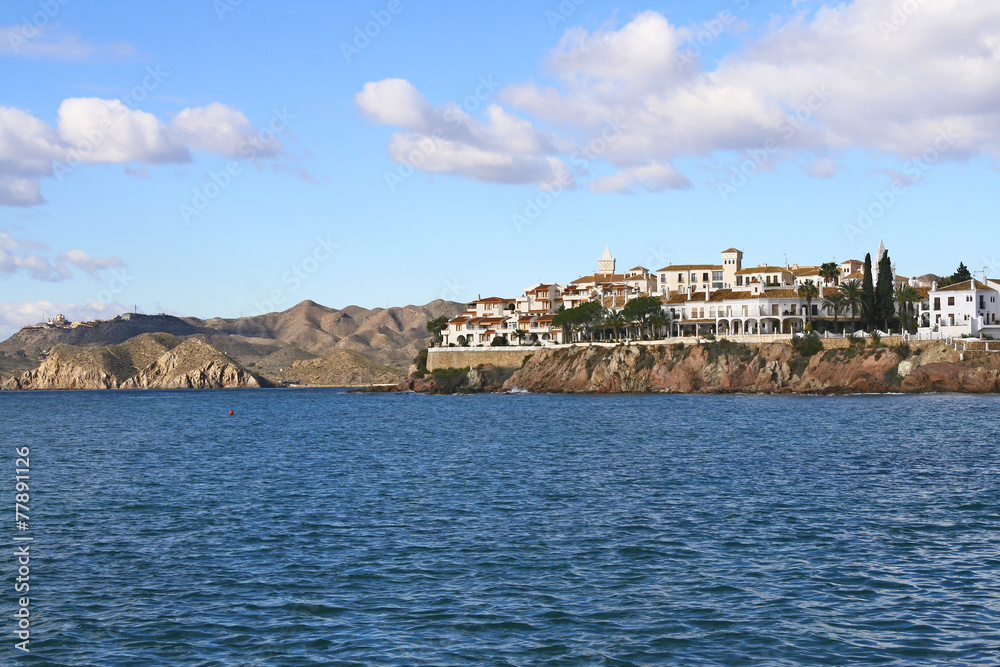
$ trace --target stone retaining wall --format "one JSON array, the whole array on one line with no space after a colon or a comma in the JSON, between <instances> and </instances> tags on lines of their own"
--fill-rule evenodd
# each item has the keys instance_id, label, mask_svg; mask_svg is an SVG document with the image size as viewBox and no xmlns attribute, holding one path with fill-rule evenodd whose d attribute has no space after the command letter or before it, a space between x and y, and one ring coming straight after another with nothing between
<instances>
[{"instance_id":1,"label":"stone retaining wall","mask_svg":"<svg viewBox=\"0 0 1000 667\"><path fill-rule=\"evenodd\" d=\"M465 368L474 367L484 364L507 368L520 368L525 358L543 348L526 346L513 346L511 347L465 348L429 348L428 353L427 368L432 371L438 368ZM680 343L687 345L699 345L699 338L674 338L654 341L633 341L627 344L646 346L670 346ZM753 346L774 342L791 343L792 336L787 335L782 338L752 341L746 340L752 336L722 336L720 340L732 340ZM820 338L824 349L841 349L849 347L849 339L844 337L828 338ZM556 348L583 347L587 346L614 347L621 343L597 342L593 343L578 343L555 346ZM902 336L886 336L881 339L882 345L889 346L906 342ZM870 347L871 339L865 338L865 347Z\"/></svg>"},{"instance_id":2,"label":"stone retaining wall","mask_svg":"<svg viewBox=\"0 0 1000 667\"><path fill-rule=\"evenodd\" d=\"M507 368L520 368L525 357L538 351L538 347L516 346L514 347L479 348L428 348L427 368L432 371L439 368L467 368L485 364Z\"/></svg>"}]
</instances>

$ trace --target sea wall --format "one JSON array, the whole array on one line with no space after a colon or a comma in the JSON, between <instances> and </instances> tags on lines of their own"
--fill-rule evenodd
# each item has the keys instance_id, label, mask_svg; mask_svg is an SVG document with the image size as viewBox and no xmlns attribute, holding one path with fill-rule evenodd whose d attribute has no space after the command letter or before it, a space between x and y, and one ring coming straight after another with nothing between
<instances>
[{"instance_id":1,"label":"sea wall","mask_svg":"<svg viewBox=\"0 0 1000 667\"><path fill-rule=\"evenodd\" d=\"M441 347L428 349L427 369L431 371L441 368L465 368L476 367L480 365L489 365L500 368L519 368L526 357L538 351L539 347L519 346L511 347L467 348L447 348Z\"/></svg>"}]
</instances>

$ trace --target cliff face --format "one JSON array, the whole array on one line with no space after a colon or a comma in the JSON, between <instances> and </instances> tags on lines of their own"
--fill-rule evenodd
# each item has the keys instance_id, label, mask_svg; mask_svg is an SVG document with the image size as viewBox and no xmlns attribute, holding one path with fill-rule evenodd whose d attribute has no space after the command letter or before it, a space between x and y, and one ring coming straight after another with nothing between
<instances>
[{"instance_id":1,"label":"cliff face","mask_svg":"<svg viewBox=\"0 0 1000 667\"><path fill-rule=\"evenodd\" d=\"M205 388L259 387L260 383L257 378L211 346L197 339L183 341L165 334L145 334L120 345L83 348L66 345L57 345L38 368L5 380L0 387L6 390L33 389Z\"/></svg>"},{"instance_id":2,"label":"cliff face","mask_svg":"<svg viewBox=\"0 0 1000 667\"><path fill-rule=\"evenodd\" d=\"M928 391L1000 392L1000 355L983 355L963 360L949 347L939 343L914 346L911 354L897 349L826 350L805 358L791 345L779 343L752 347L721 342L675 350L670 346L571 347L539 350L504 385L505 390L520 389L536 392L581 392L726 393L730 392L799 393L919 392Z\"/></svg>"}]
</instances>

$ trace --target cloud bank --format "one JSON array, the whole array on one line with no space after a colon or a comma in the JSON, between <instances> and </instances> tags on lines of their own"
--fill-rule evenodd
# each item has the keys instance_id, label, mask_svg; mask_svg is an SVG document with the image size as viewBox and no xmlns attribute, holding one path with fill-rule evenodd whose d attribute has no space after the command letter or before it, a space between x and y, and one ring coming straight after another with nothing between
<instances>
[{"instance_id":1,"label":"cloud bank","mask_svg":"<svg viewBox=\"0 0 1000 667\"><path fill-rule=\"evenodd\" d=\"M44 253L50 249L44 244L29 240L15 238L4 232L0 232L0 274L24 273L36 280L51 282L57 282L69 279L74 275L74 270L81 272L96 280L100 272L115 267L121 267L125 264L116 257L93 257L83 250L75 249L64 252L53 257Z\"/></svg>"},{"instance_id":2,"label":"cloud bank","mask_svg":"<svg viewBox=\"0 0 1000 667\"><path fill-rule=\"evenodd\" d=\"M673 166L678 159L766 149L777 160L797 158L806 174L827 179L838 171L836 156L852 150L910 160L927 153L946 136L949 161L984 156L1000 157L1000 5L974 0L857 0L775 19L768 28L708 69L701 59L702 27L673 25L661 14L647 10L621 26L589 31L576 27L568 29L544 62L551 84L525 83L500 88L480 119L471 117L454 102L434 108L408 80L392 79L367 83L354 99L360 110L374 122L398 128L387 145L390 158L420 170L497 183L532 183L548 188L569 166L578 178L595 159L613 173L593 177L587 186L595 192L659 191L692 187L691 178ZM744 25L725 11L713 20L725 30ZM409 158L423 152L429 156L419 164ZM618 129L608 138L609 124Z\"/></svg>"},{"instance_id":3,"label":"cloud bank","mask_svg":"<svg viewBox=\"0 0 1000 667\"><path fill-rule=\"evenodd\" d=\"M60 178L82 164L129 164L134 172L137 168L133 165L186 163L191 161L193 151L233 158L271 158L281 153L285 147L273 132L266 133L270 138L266 142L242 112L220 103L182 110L167 124L151 113L131 108L117 99L71 98L62 102L58 110L55 128L20 108L0 106L0 206L33 206L44 202L41 192L41 179L47 177Z\"/></svg>"}]
</instances>

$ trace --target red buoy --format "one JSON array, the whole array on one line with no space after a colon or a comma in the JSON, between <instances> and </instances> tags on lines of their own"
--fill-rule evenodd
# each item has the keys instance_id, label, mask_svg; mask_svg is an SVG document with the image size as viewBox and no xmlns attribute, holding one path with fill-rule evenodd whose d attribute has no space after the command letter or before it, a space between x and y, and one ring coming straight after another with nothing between
<instances>
[{"instance_id":1,"label":"red buoy","mask_svg":"<svg viewBox=\"0 0 1000 667\"><path fill-rule=\"evenodd\" d=\"M232 416L234 415L234 411L233 410L229 410L229 415Z\"/></svg>"}]
</instances>

